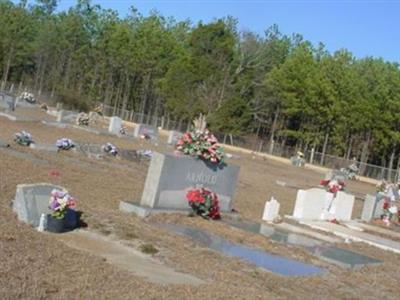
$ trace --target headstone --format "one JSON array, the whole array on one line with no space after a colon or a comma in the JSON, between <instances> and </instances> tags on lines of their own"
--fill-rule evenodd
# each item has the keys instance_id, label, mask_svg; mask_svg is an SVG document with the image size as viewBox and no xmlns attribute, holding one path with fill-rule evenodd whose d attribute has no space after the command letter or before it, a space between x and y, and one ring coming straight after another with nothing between
<instances>
[{"instance_id":1,"label":"headstone","mask_svg":"<svg viewBox=\"0 0 400 300\"><path fill-rule=\"evenodd\" d=\"M376 197L376 205L375 205L373 217L374 219L379 218L384 214L384 210L383 208L385 200L385 195L378 193Z\"/></svg>"},{"instance_id":2,"label":"headstone","mask_svg":"<svg viewBox=\"0 0 400 300\"><path fill-rule=\"evenodd\" d=\"M272 197L271 200L266 202L265 205L264 209L263 218L262 218L264 221L271 222L279 215L280 204L276 199Z\"/></svg>"},{"instance_id":3,"label":"headstone","mask_svg":"<svg viewBox=\"0 0 400 300\"><path fill-rule=\"evenodd\" d=\"M181 138L183 134L181 132L175 131L174 131L173 130L169 132L168 143L170 145L176 145L176 144L180 138Z\"/></svg>"},{"instance_id":4,"label":"headstone","mask_svg":"<svg viewBox=\"0 0 400 300\"><path fill-rule=\"evenodd\" d=\"M111 133L115 134L119 134L122 124L122 119L118 117L111 117L110 120L109 127L108 131Z\"/></svg>"},{"instance_id":5,"label":"headstone","mask_svg":"<svg viewBox=\"0 0 400 300\"><path fill-rule=\"evenodd\" d=\"M136 124L134 131L134 136L135 138L139 138L143 136L147 136L151 138L149 139L156 140L158 139L158 130L155 126L144 124Z\"/></svg>"},{"instance_id":6,"label":"headstone","mask_svg":"<svg viewBox=\"0 0 400 300\"><path fill-rule=\"evenodd\" d=\"M58 113L57 118L57 122L62 122L63 120L64 114L64 110L59 110Z\"/></svg>"},{"instance_id":7,"label":"headstone","mask_svg":"<svg viewBox=\"0 0 400 300\"><path fill-rule=\"evenodd\" d=\"M58 102L57 102L56 106L56 110L58 111L62 110L62 103Z\"/></svg>"},{"instance_id":8,"label":"headstone","mask_svg":"<svg viewBox=\"0 0 400 300\"><path fill-rule=\"evenodd\" d=\"M326 205L332 201L333 195L332 193L329 193L322 189L316 188L305 190L298 190L293 215L293 217L298 219L319 220L321 217L323 212Z\"/></svg>"},{"instance_id":9,"label":"headstone","mask_svg":"<svg viewBox=\"0 0 400 300\"><path fill-rule=\"evenodd\" d=\"M336 193L336 197L334 198L331 206L329 212L333 215L335 219L344 221L348 221L351 220L352 212L355 199L354 195L349 194L342 191L340 191Z\"/></svg>"},{"instance_id":10,"label":"headstone","mask_svg":"<svg viewBox=\"0 0 400 300\"><path fill-rule=\"evenodd\" d=\"M219 198L221 211L230 212L233 204L233 199L239 172L239 167L234 165L226 165L222 167L215 166L198 159L188 156L177 156L173 154L163 154L154 152L152 158L148 172L141 201L141 205L146 207L164 209L170 209L185 210L190 208L186 199L186 194L189 189L200 186L211 189Z\"/></svg>"},{"instance_id":11,"label":"headstone","mask_svg":"<svg viewBox=\"0 0 400 300\"><path fill-rule=\"evenodd\" d=\"M361 217L362 220L366 222L370 222L373 219L376 201L376 196L374 196L367 194L364 201Z\"/></svg>"},{"instance_id":12,"label":"headstone","mask_svg":"<svg viewBox=\"0 0 400 300\"><path fill-rule=\"evenodd\" d=\"M342 171L333 169L335 170L330 170L325 176L325 180L335 180L345 182L346 180L346 176Z\"/></svg>"},{"instance_id":13,"label":"headstone","mask_svg":"<svg viewBox=\"0 0 400 300\"><path fill-rule=\"evenodd\" d=\"M41 215L50 213L49 206L50 194L53 189L63 189L61 187L46 183L42 183L38 184L23 184L17 185L15 199L13 202L13 210L17 215L19 220L23 221L36 227L39 226L40 220Z\"/></svg>"}]
</instances>

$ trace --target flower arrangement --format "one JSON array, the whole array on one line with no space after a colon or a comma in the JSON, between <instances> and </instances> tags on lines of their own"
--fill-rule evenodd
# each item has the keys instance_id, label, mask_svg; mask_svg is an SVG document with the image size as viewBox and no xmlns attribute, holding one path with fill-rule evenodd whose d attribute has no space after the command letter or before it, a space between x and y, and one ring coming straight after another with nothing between
<instances>
[{"instance_id":1,"label":"flower arrangement","mask_svg":"<svg viewBox=\"0 0 400 300\"><path fill-rule=\"evenodd\" d=\"M322 180L320 183L321 185L325 187L328 192L335 194L339 191L340 191L344 190L345 184L344 182L339 180L334 179L332 180Z\"/></svg>"},{"instance_id":2,"label":"flower arrangement","mask_svg":"<svg viewBox=\"0 0 400 300\"><path fill-rule=\"evenodd\" d=\"M220 214L219 201L217 195L211 191L207 189L203 188L193 188L188 191L186 195L187 200L190 206L196 214L201 216L206 219L220 219Z\"/></svg>"},{"instance_id":3,"label":"flower arrangement","mask_svg":"<svg viewBox=\"0 0 400 300\"><path fill-rule=\"evenodd\" d=\"M67 209L75 209L76 207L76 199L71 196L70 195L67 191L65 191L54 189L51 193L51 199L50 197L49 207L52 211L52 217L58 219L62 219L64 218L67 211Z\"/></svg>"},{"instance_id":4,"label":"flower arrangement","mask_svg":"<svg viewBox=\"0 0 400 300\"><path fill-rule=\"evenodd\" d=\"M102 146L102 149L105 153L115 156L118 154L118 150L115 145L111 144L112 143L107 143L107 144Z\"/></svg>"},{"instance_id":5,"label":"flower arrangement","mask_svg":"<svg viewBox=\"0 0 400 300\"><path fill-rule=\"evenodd\" d=\"M76 120L76 124L80 126L88 126L89 124L90 118L89 120L89 115L83 112L82 112L80 113L79 113Z\"/></svg>"},{"instance_id":6,"label":"flower arrangement","mask_svg":"<svg viewBox=\"0 0 400 300\"><path fill-rule=\"evenodd\" d=\"M126 135L126 129L122 124L121 126L119 132L121 135Z\"/></svg>"},{"instance_id":7,"label":"flower arrangement","mask_svg":"<svg viewBox=\"0 0 400 300\"><path fill-rule=\"evenodd\" d=\"M56 147L60 150L68 150L74 147L76 147L75 146L72 140L66 138L62 138L56 141Z\"/></svg>"},{"instance_id":8,"label":"flower arrangement","mask_svg":"<svg viewBox=\"0 0 400 300\"><path fill-rule=\"evenodd\" d=\"M195 156L201 159L209 161L216 164L223 163L224 159L224 153L222 148L218 145L218 141L214 135L207 130L203 131L197 131L191 132L187 132L178 140L176 148L177 150L182 152L187 155Z\"/></svg>"},{"instance_id":9,"label":"flower arrangement","mask_svg":"<svg viewBox=\"0 0 400 300\"><path fill-rule=\"evenodd\" d=\"M23 130L22 131L15 134L15 136L14 141L21 145L26 146L31 146L29 145L34 143L34 142L31 134Z\"/></svg>"}]
</instances>

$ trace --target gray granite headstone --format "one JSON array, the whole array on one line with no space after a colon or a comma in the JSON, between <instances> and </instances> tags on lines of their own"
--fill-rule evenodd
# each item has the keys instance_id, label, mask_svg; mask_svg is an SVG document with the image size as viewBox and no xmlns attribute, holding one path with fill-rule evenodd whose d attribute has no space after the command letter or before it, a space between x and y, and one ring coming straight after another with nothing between
<instances>
[{"instance_id":1,"label":"gray granite headstone","mask_svg":"<svg viewBox=\"0 0 400 300\"><path fill-rule=\"evenodd\" d=\"M150 137L150 139L155 140L159 139L158 138L158 128L154 126L145 124L136 124L134 131L134 137L137 138L142 137L140 136L146 135Z\"/></svg>"},{"instance_id":2,"label":"gray granite headstone","mask_svg":"<svg viewBox=\"0 0 400 300\"><path fill-rule=\"evenodd\" d=\"M375 205L373 217L374 219L379 218L384 214L384 210L383 208L385 200L385 195L378 193L376 196L376 205Z\"/></svg>"},{"instance_id":3,"label":"gray granite headstone","mask_svg":"<svg viewBox=\"0 0 400 300\"><path fill-rule=\"evenodd\" d=\"M176 145L176 144L180 138L181 138L183 134L180 132L172 130L173 131L169 131L168 144L171 145Z\"/></svg>"},{"instance_id":4,"label":"gray granite headstone","mask_svg":"<svg viewBox=\"0 0 400 300\"><path fill-rule=\"evenodd\" d=\"M181 210L190 208L186 199L186 194L189 189L202 186L210 189L218 195L221 211L230 212L233 205L233 199L239 172L239 166L231 165L227 165L219 167L192 157L183 155L167 154L161 154L154 151L148 172L141 201L141 205L147 207L161 209L174 209Z\"/></svg>"},{"instance_id":5,"label":"gray granite headstone","mask_svg":"<svg viewBox=\"0 0 400 300\"><path fill-rule=\"evenodd\" d=\"M17 185L16 193L15 198L13 202L13 210L17 215L19 220L23 221L36 227L39 226L40 217L42 213L48 214L50 212L49 207L48 209L51 191L54 189L64 189L58 186L46 183L40 183L38 184L23 184Z\"/></svg>"},{"instance_id":6,"label":"gray granite headstone","mask_svg":"<svg viewBox=\"0 0 400 300\"><path fill-rule=\"evenodd\" d=\"M373 218L375 209L376 201L376 196L374 196L367 194L365 198L361 216L361 219L366 222L370 222Z\"/></svg>"}]
</instances>

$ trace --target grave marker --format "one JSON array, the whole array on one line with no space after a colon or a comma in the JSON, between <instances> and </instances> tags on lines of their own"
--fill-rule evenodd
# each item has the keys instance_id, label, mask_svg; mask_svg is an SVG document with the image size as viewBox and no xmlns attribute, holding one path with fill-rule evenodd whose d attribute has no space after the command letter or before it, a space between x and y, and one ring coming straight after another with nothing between
<instances>
[{"instance_id":1,"label":"grave marker","mask_svg":"<svg viewBox=\"0 0 400 300\"><path fill-rule=\"evenodd\" d=\"M135 211L135 206L139 209L182 210L189 210L190 208L186 199L186 194L189 189L200 186L210 189L218 195L221 211L230 212L233 206L233 197L235 190L239 172L239 167L234 165L227 165L219 167L192 157L183 155L165 154L154 152L150 164L140 205L131 204L127 202L121 202L120 209L127 211ZM136 212L140 215L145 216L147 212Z\"/></svg>"},{"instance_id":2,"label":"grave marker","mask_svg":"<svg viewBox=\"0 0 400 300\"><path fill-rule=\"evenodd\" d=\"M332 193L329 193L322 189L316 188L305 190L298 190L293 215L294 218L300 219L319 220L322 216L325 206L332 201L333 195Z\"/></svg>"},{"instance_id":3,"label":"grave marker","mask_svg":"<svg viewBox=\"0 0 400 300\"><path fill-rule=\"evenodd\" d=\"M262 218L264 221L271 222L279 215L280 204L276 199L272 197L271 200L266 202L265 205L264 209L263 218Z\"/></svg>"},{"instance_id":4,"label":"grave marker","mask_svg":"<svg viewBox=\"0 0 400 300\"><path fill-rule=\"evenodd\" d=\"M119 134L122 124L122 119L114 116L115 117L111 117L110 120L108 131L113 134Z\"/></svg>"},{"instance_id":5,"label":"grave marker","mask_svg":"<svg viewBox=\"0 0 400 300\"><path fill-rule=\"evenodd\" d=\"M333 200L331 208L329 211L337 220L347 221L351 220L352 212L355 199L354 195L348 194L342 191L338 191L340 192L337 192L336 196Z\"/></svg>"},{"instance_id":6,"label":"grave marker","mask_svg":"<svg viewBox=\"0 0 400 300\"><path fill-rule=\"evenodd\" d=\"M178 141L183 135L181 132L176 131L172 130L173 131L169 131L168 144L171 145L176 145L176 144Z\"/></svg>"},{"instance_id":7,"label":"grave marker","mask_svg":"<svg viewBox=\"0 0 400 300\"><path fill-rule=\"evenodd\" d=\"M361 216L361 219L366 222L370 222L373 218L375 207L376 201L376 197L371 195L367 194L365 198Z\"/></svg>"},{"instance_id":8,"label":"grave marker","mask_svg":"<svg viewBox=\"0 0 400 300\"><path fill-rule=\"evenodd\" d=\"M139 138L142 136L146 136L150 137L151 140L157 140L158 138L158 130L155 126L144 124L136 124L135 127L134 132L134 136L135 138Z\"/></svg>"},{"instance_id":9,"label":"grave marker","mask_svg":"<svg viewBox=\"0 0 400 300\"><path fill-rule=\"evenodd\" d=\"M61 187L46 183L40 183L38 184L23 184L17 185L15 199L13 202L13 210L17 215L19 220L23 221L36 227L39 226L40 220L41 215L51 213L49 209L49 203L51 191L54 189L64 189Z\"/></svg>"}]
</instances>

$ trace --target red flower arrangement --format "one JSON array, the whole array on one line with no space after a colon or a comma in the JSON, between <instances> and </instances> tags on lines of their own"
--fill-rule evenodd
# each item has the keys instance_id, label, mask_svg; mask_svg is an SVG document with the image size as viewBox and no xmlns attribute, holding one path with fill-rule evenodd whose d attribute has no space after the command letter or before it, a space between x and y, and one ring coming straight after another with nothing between
<instances>
[{"instance_id":1,"label":"red flower arrangement","mask_svg":"<svg viewBox=\"0 0 400 300\"><path fill-rule=\"evenodd\" d=\"M320 185L324 186L327 190L327 191L335 194L339 191L340 191L344 190L345 184L343 181L333 180L321 180Z\"/></svg>"},{"instance_id":2,"label":"red flower arrangement","mask_svg":"<svg viewBox=\"0 0 400 300\"><path fill-rule=\"evenodd\" d=\"M190 206L196 214L201 216L206 219L210 218L213 219L221 219L220 214L219 201L217 195L211 191L207 189L203 188L193 188L187 192L186 197L188 202Z\"/></svg>"}]
</instances>

